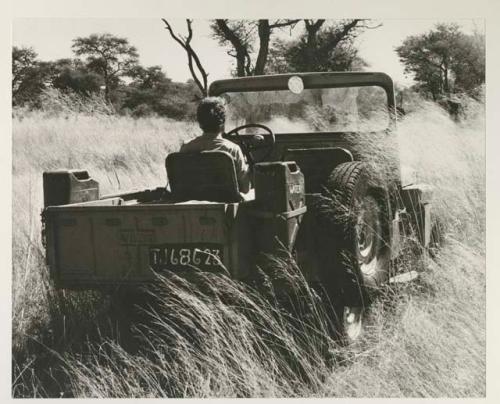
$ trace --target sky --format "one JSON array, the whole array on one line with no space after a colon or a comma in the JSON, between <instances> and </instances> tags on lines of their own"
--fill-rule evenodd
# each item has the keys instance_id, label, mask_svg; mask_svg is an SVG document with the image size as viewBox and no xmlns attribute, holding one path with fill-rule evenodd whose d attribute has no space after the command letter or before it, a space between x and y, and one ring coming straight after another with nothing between
<instances>
[{"instance_id":1,"label":"sky","mask_svg":"<svg viewBox=\"0 0 500 404\"><path fill-rule=\"evenodd\" d=\"M71 45L74 38L95 33L108 33L125 37L138 49L141 64L145 66L160 65L169 77L175 81L186 81L190 76L185 53L175 41L171 38L160 19L118 19L96 18L89 19L81 18L25 18L13 20L13 46L31 46L36 50L41 60L51 60L72 57ZM420 34L430 30L439 22L457 22L465 33L471 33L476 29L484 33L484 21L468 19L458 20L439 20L393 19L391 20L374 20L373 23L383 23L378 29L367 30L358 36L355 43L359 50L359 54L370 66L365 70L385 72L390 75L396 83L406 86L412 83L411 76L405 75L403 65L400 63L394 48L399 46L407 36ZM209 20L194 20L193 25L194 35L192 43L209 75L209 81L229 77L234 59L227 55L227 49L220 47L217 41L210 36ZM172 20L171 22L177 32L186 33L185 20ZM279 36L288 36L287 31L282 31ZM293 31L297 34L302 26Z\"/></svg>"}]
</instances>

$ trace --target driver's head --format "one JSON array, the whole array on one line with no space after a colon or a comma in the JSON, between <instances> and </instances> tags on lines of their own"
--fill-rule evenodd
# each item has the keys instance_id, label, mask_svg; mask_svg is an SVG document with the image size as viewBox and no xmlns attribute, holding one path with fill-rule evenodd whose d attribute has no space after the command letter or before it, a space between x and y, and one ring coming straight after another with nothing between
<instances>
[{"instance_id":1,"label":"driver's head","mask_svg":"<svg viewBox=\"0 0 500 404\"><path fill-rule=\"evenodd\" d=\"M206 133L213 134L223 132L226 118L226 113L224 100L218 97L207 97L202 100L198 106L197 111L197 118L200 128Z\"/></svg>"}]
</instances>

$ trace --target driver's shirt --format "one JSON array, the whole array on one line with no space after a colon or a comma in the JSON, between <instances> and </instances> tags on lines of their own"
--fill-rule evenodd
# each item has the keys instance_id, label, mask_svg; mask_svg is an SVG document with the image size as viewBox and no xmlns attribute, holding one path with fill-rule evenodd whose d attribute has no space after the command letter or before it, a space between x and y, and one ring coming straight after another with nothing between
<instances>
[{"instance_id":1,"label":"driver's shirt","mask_svg":"<svg viewBox=\"0 0 500 404\"><path fill-rule=\"evenodd\" d=\"M250 185L249 167L245 160L243 153L240 147L235 143L221 137L214 138L210 136L202 135L182 145L179 152L186 152L217 151L221 151L229 153L233 159L239 187L240 191L245 193L249 191Z\"/></svg>"}]
</instances>

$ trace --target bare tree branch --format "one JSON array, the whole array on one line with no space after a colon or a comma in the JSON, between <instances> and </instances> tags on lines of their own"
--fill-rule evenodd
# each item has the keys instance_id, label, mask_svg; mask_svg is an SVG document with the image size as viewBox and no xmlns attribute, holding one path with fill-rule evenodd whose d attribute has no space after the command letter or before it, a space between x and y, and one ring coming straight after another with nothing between
<instances>
[{"instance_id":1,"label":"bare tree branch","mask_svg":"<svg viewBox=\"0 0 500 404\"><path fill-rule=\"evenodd\" d=\"M344 25L340 31L335 35L335 39L334 42L335 46L340 42L346 38L356 27L361 20L359 19L355 19L350 22Z\"/></svg>"},{"instance_id":2,"label":"bare tree branch","mask_svg":"<svg viewBox=\"0 0 500 404\"><path fill-rule=\"evenodd\" d=\"M166 19L162 18L162 20L166 26L166 28L169 32L172 38L177 42L186 50L186 46L183 40L180 39L173 31L171 26Z\"/></svg>"},{"instance_id":3,"label":"bare tree branch","mask_svg":"<svg viewBox=\"0 0 500 404\"><path fill-rule=\"evenodd\" d=\"M204 95L208 95L208 81L207 83L208 74L204 69L198 56L196 52L193 51L191 47L190 47L192 55L192 57L195 61L196 65L202 76L203 81ZM189 44L191 40L193 35L192 26L192 20L187 19L187 23L189 32Z\"/></svg>"},{"instance_id":4,"label":"bare tree branch","mask_svg":"<svg viewBox=\"0 0 500 404\"><path fill-rule=\"evenodd\" d=\"M198 87L203 95L204 96L208 96L208 74L204 68L197 54L190 44L193 37L192 20L186 19L188 34L185 38L179 35L175 34L170 24L166 19L162 18L166 28L169 32L170 36L185 50L188 58L188 66L192 77ZM197 75L201 75L201 80ZM194 65L194 64L196 65L196 70Z\"/></svg>"},{"instance_id":5,"label":"bare tree branch","mask_svg":"<svg viewBox=\"0 0 500 404\"><path fill-rule=\"evenodd\" d=\"M237 64L236 69L236 73L238 77L265 74L265 69L268 59L272 30L277 29L294 26L301 20L295 19L278 19L271 22L267 19L253 20L230 21L226 19L217 19L212 27L216 35L222 44L228 43L232 46L233 50L229 55L235 57ZM253 51L253 44L256 42L254 36L255 29L257 29L258 41L258 48L254 66L252 63Z\"/></svg>"},{"instance_id":6,"label":"bare tree branch","mask_svg":"<svg viewBox=\"0 0 500 404\"><path fill-rule=\"evenodd\" d=\"M217 19L216 24L218 28L223 36L225 40L229 41L234 49L237 66L237 75L240 77L247 75L249 75L250 65L250 58L246 38L242 38L237 34L236 30L231 29L228 24L228 20L224 19Z\"/></svg>"},{"instance_id":7,"label":"bare tree branch","mask_svg":"<svg viewBox=\"0 0 500 404\"><path fill-rule=\"evenodd\" d=\"M301 19L296 19L294 20L286 20L282 22L279 21L281 20L277 20L275 23L271 24L270 25L270 29L279 28L289 26L295 26L300 20Z\"/></svg>"},{"instance_id":8,"label":"bare tree branch","mask_svg":"<svg viewBox=\"0 0 500 404\"><path fill-rule=\"evenodd\" d=\"M379 23L377 24L372 26L367 24L358 24L358 28L371 29L376 29L384 25L382 24L384 23Z\"/></svg>"}]
</instances>

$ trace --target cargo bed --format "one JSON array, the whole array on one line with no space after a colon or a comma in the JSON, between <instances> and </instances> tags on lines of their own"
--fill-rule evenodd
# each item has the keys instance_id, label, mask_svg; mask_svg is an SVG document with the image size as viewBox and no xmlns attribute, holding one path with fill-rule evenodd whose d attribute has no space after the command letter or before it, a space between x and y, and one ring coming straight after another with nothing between
<instances>
[{"instance_id":1,"label":"cargo bed","mask_svg":"<svg viewBox=\"0 0 500 404\"><path fill-rule=\"evenodd\" d=\"M87 288L111 285L140 284L154 280L156 273L166 270L181 270L188 267L194 267L206 270L225 270L222 268L239 268L233 260L238 255L232 242L236 240L238 204L197 202L183 203L139 203L118 198L110 198L88 202L49 207L44 210L45 233L47 248L47 262L52 271L51 275L58 286L68 288Z\"/></svg>"}]
</instances>

